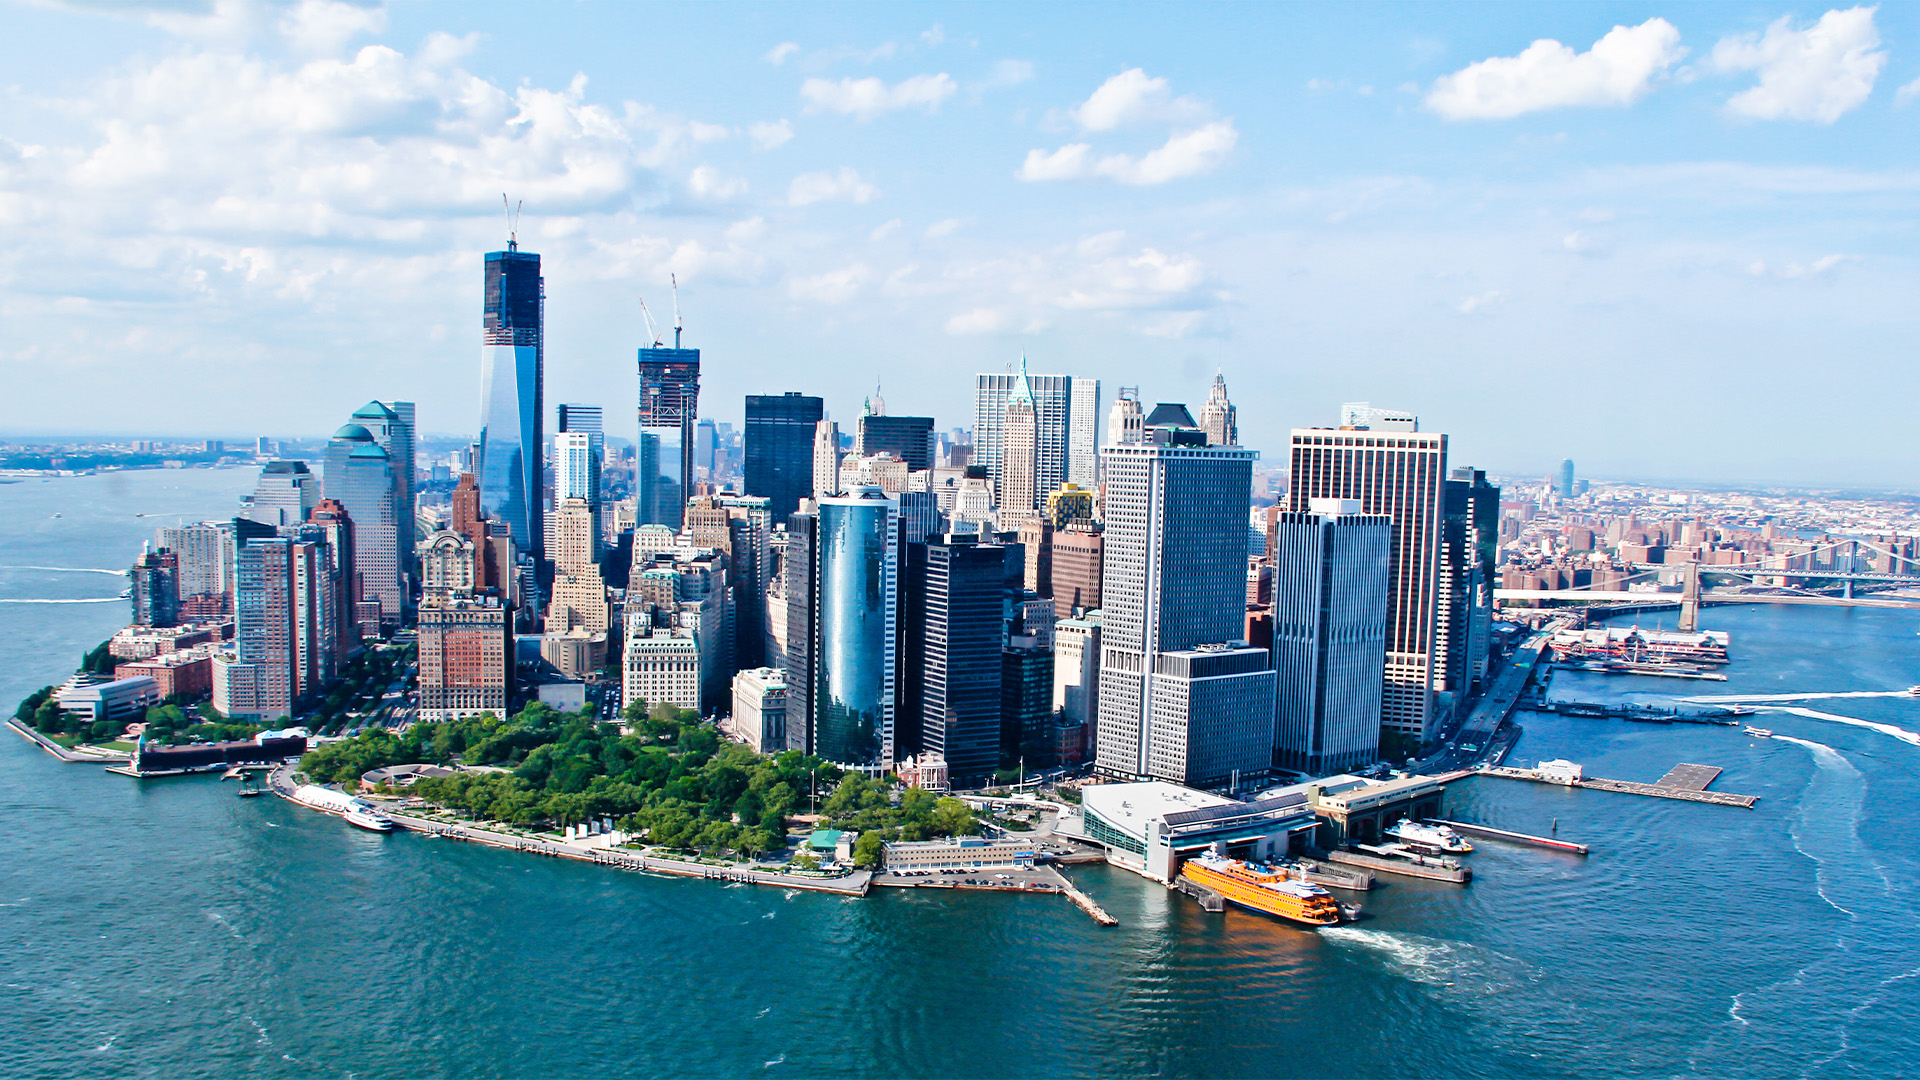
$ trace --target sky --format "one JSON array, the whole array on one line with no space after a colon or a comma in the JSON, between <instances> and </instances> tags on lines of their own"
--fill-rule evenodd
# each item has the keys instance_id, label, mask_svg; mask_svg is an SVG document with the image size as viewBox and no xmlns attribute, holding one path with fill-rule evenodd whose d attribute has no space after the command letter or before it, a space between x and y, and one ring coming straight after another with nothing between
<instances>
[{"instance_id":1,"label":"sky","mask_svg":"<svg viewBox=\"0 0 1920 1080\"><path fill-rule=\"evenodd\" d=\"M514 202L520 248L542 254L547 293L547 400L604 404L613 435L635 399L634 350L648 342L640 298L669 338L676 276L686 344L703 350L702 414L739 424L745 394L808 391L846 422L877 389L890 411L970 425L973 376L1019 363L1197 406L1220 371L1238 408L1242 441L1278 462L1292 427L1336 424L1342 401L1408 410L1451 438L1453 463L1541 475L1571 456L1585 476L1920 487L1911 421L1920 312L1920 8L1713 4L789 4L196 2L0 3L9 43L0 89L0 432L304 437L329 431L369 398L416 400L423 432L467 437L478 427L482 253L504 247Z\"/></svg>"}]
</instances>

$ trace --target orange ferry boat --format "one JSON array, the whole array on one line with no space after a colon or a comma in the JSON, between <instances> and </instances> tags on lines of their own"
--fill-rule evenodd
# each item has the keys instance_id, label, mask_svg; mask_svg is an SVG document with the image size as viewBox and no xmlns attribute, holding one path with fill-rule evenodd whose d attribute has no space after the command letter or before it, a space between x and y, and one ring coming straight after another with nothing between
<instances>
[{"instance_id":1,"label":"orange ferry boat","mask_svg":"<svg viewBox=\"0 0 1920 1080\"><path fill-rule=\"evenodd\" d=\"M1185 861L1180 874L1187 879L1221 894L1225 899L1250 909L1311 926L1335 925L1350 917L1327 890L1307 882L1291 880L1283 872L1260 864L1228 859L1208 854Z\"/></svg>"}]
</instances>

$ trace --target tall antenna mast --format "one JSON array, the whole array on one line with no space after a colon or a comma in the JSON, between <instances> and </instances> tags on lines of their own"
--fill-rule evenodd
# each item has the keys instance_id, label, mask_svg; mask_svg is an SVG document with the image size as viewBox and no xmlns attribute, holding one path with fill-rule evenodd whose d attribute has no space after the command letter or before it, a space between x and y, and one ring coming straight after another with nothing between
<instances>
[{"instance_id":1,"label":"tall antenna mast","mask_svg":"<svg viewBox=\"0 0 1920 1080\"><path fill-rule=\"evenodd\" d=\"M677 299L677 275L670 273L670 281L673 293L675 344L674 349L681 349L681 334L683 326Z\"/></svg>"},{"instance_id":2,"label":"tall antenna mast","mask_svg":"<svg viewBox=\"0 0 1920 1080\"><path fill-rule=\"evenodd\" d=\"M517 223L521 204L510 205L507 194L502 192L503 209L505 213L509 230L509 251L517 251Z\"/></svg>"}]
</instances>

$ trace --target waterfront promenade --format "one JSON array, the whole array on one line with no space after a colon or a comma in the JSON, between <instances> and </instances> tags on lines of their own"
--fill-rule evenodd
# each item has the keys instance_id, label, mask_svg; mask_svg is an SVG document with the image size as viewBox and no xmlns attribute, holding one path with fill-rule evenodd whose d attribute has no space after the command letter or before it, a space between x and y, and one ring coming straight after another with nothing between
<instances>
[{"instance_id":1,"label":"waterfront promenade","mask_svg":"<svg viewBox=\"0 0 1920 1080\"><path fill-rule=\"evenodd\" d=\"M89 746L71 748L63 746L28 727L16 719L9 719L6 724L13 730L51 755L66 763L76 764L123 765L130 763L131 759L127 754L99 749Z\"/></svg>"},{"instance_id":2,"label":"waterfront promenade","mask_svg":"<svg viewBox=\"0 0 1920 1080\"><path fill-rule=\"evenodd\" d=\"M872 874L864 869L831 878L817 878L764 869L749 863L718 865L668 858L620 849L589 847L540 837L470 825L452 824L381 808L384 815L404 829L440 838L477 843L526 853L577 860L634 871L781 887L863 897L872 883ZM270 784L276 795L302 806L294 797L293 766L283 765L270 775Z\"/></svg>"}]
</instances>

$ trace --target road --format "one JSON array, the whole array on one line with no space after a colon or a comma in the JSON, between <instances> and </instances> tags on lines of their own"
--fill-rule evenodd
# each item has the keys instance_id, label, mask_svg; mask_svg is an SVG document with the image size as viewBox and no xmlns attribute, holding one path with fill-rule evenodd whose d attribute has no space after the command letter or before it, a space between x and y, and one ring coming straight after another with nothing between
<instances>
[{"instance_id":1,"label":"road","mask_svg":"<svg viewBox=\"0 0 1920 1080\"><path fill-rule=\"evenodd\" d=\"M1444 773L1469 768L1483 760L1490 750L1496 729L1507 719L1532 676L1549 639L1556 628L1551 625L1537 632L1517 649L1455 735L1435 755L1409 765L1409 772L1424 774Z\"/></svg>"}]
</instances>

